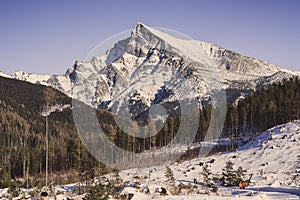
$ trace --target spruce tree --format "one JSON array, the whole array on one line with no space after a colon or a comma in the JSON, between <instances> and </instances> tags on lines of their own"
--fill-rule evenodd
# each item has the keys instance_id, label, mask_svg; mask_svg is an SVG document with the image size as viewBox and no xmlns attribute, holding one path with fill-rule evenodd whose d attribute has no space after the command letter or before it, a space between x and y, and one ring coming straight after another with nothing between
<instances>
[{"instance_id":1,"label":"spruce tree","mask_svg":"<svg viewBox=\"0 0 300 200\"><path fill-rule=\"evenodd\" d=\"M167 178L167 182L171 185L175 185L175 180L174 175L172 169L168 166L166 166L165 173L165 177Z\"/></svg>"},{"instance_id":2,"label":"spruce tree","mask_svg":"<svg viewBox=\"0 0 300 200\"><path fill-rule=\"evenodd\" d=\"M238 170L234 170L233 166L233 162L232 161L228 161L226 164L225 168L222 171L222 178L221 176L220 180L223 186L229 187L230 186L238 186L241 181L242 181L243 171L242 167L239 167Z\"/></svg>"},{"instance_id":3,"label":"spruce tree","mask_svg":"<svg viewBox=\"0 0 300 200\"><path fill-rule=\"evenodd\" d=\"M113 171L113 183L115 187L121 187L123 185L123 181L119 174L119 171L115 169Z\"/></svg>"},{"instance_id":4,"label":"spruce tree","mask_svg":"<svg viewBox=\"0 0 300 200\"><path fill-rule=\"evenodd\" d=\"M237 170L237 180L236 181L238 184L243 180L244 172L243 168L240 166L239 166Z\"/></svg>"},{"instance_id":5,"label":"spruce tree","mask_svg":"<svg viewBox=\"0 0 300 200\"><path fill-rule=\"evenodd\" d=\"M85 199L90 200L108 200L109 198L110 189L113 187L109 184L105 184L99 183L97 185L90 187L89 188L89 189L86 196L85 195Z\"/></svg>"},{"instance_id":6,"label":"spruce tree","mask_svg":"<svg viewBox=\"0 0 300 200\"><path fill-rule=\"evenodd\" d=\"M214 192L216 193L218 189L216 185L214 183L212 177L211 178L212 172L210 170L208 165L204 165L203 168L202 173L201 173L203 176L203 186L210 189L210 191Z\"/></svg>"}]
</instances>

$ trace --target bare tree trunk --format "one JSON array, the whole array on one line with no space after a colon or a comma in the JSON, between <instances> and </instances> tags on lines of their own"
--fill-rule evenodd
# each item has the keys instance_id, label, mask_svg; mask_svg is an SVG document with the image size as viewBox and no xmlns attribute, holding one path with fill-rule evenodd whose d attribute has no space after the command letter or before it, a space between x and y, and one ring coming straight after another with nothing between
<instances>
[{"instance_id":1,"label":"bare tree trunk","mask_svg":"<svg viewBox=\"0 0 300 200\"><path fill-rule=\"evenodd\" d=\"M24 141L23 148L23 177L25 181L26 175L26 141L24 138L24 140L23 143Z\"/></svg>"},{"instance_id":2,"label":"bare tree trunk","mask_svg":"<svg viewBox=\"0 0 300 200\"><path fill-rule=\"evenodd\" d=\"M48 131L48 115L46 115L46 164L45 168L46 172L45 171L46 175L46 185L45 185L47 188L48 184L48 164L49 150Z\"/></svg>"},{"instance_id":3,"label":"bare tree trunk","mask_svg":"<svg viewBox=\"0 0 300 200\"><path fill-rule=\"evenodd\" d=\"M28 155L26 156L28 156L27 160L28 158L27 163L27 170L26 181L27 179L26 186L27 190L29 186L29 174L30 160L30 156L29 152L27 153Z\"/></svg>"}]
</instances>

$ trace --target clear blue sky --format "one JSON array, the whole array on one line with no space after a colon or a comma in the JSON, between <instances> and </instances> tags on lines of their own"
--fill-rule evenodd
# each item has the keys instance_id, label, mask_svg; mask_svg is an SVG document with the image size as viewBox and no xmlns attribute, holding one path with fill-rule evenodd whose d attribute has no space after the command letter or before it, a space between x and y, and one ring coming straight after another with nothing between
<instances>
[{"instance_id":1,"label":"clear blue sky","mask_svg":"<svg viewBox=\"0 0 300 200\"><path fill-rule=\"evenodd\" d=\"M18 1L14 0L0 0L0 70L9 74L18 70L42 74L61 74L77 60L83 60L88 53L92 49L100 42L114 34L130 29L139 21L149 26L161 27L173 29L186 34L195 39L207 41L252 57L261 59L273 64L300 71L300 0L209 0L205 1L197 0L164 1L154 0L137 1L131 0L117 1L111 0L99 1L89 0L85 1L71 0L35 0Z\"/></svg>"}]
</instances>

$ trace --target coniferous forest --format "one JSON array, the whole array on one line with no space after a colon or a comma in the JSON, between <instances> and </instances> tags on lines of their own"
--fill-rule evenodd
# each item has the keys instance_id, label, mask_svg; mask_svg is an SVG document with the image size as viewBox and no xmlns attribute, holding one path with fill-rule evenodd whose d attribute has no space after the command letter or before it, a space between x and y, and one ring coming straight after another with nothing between
<instances>
[{"instance_id":1,"label":"coniferous forest","mask_svg":"<svg viewBox=\"0 0 300 200\"><path fill-rule=\"evenodd\" d=\"M52 88L28 83L21 81L0 77L0 132L1 136L0 145L0 187L5 187L9 185L15 180L21 180L19 184L43 185L45 175L46 137L46 117L40 114L49 107L56 105L72 104L72 100L62 93ZM226 119L222 133L222 138L229 138L233 140L242 137L251 138L273 126L300 118L300 79L296 77L279 83L275 83L257 91L236 102L228 103ZM72 110L68 108L60 112L53 112L48 116L49 148L49 166L50 180L58 184L63 182L80 181L86 181L107 169L89 154L79 138L72 117ZM140 152L154 148L160 148L169 143L177 132L180 125L180 120L177 114L170 116L167 120L164 127L157 135L147 139L135 138L126 134L116 126L113 115L108 111L98 109L97 113L100 124L110 140L118 146L129 151ZM209 125L212 106L208 105L200 109L200 118L198 131L193 141L198 142L203 141ZM186 126L187 135L189 130Z\"/></svg>"}]
</instances>

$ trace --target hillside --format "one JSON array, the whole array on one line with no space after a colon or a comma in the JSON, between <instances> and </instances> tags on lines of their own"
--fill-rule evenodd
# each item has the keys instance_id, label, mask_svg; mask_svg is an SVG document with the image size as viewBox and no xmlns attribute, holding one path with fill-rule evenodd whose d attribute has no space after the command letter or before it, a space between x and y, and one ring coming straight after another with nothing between
<instances>
[{"instance_id":1,"label":"hillside","mask_svg":"<svg viewBox=\"0 0 300 200\"><path fill-rule=\"evenodd\" d=\"M28 171L30 175L36 175L43 173L45 166L45 126L46 118L41 115L42 111L46 109L46 100L49 107L56 105L64 105L70 103L70 98L58 91L50 87L46 87L8 78L1 77L0 80L0 131L1 135L0 162L0 174L1 178L0 185L5 184L10 178L21 177L25 177ZM49 115L49 136L51 156L51 170L52 172L70 168L68 161L62 164L61 160L63 157L66 161L68 157L66 149L65 140L72 138L75 133L75 129L71 123L65 123L66 120L59 121L57 117Z\"/></svg>"},{"instance_id":2,"label":"hillside","mask_svg":"<svg viewBox=\"0 0 300 200\"><path fill-rule=\"evenodd\" d=\"M47 98L51 107L57 108L61 105L69 104L71 100L65 95L49 87L1 77L0 80L0 94L0 117L1 121L0 132L3 138L1 141L0 167L1 185L6 186L9 182L9 178L25 177L27 171L31 177L43 176L45 165L45 117L42 116L46 100L45 96L51 95L51 98ZM299 79L284 80L281 84L274 84L263 90L260 90L234 104L228 104L225 124L221 138L229 138L231 141L229 146L222 146L214 148L215 152L233 149L237 148L236 138L243 137L250 139L254 137L262 131L275 125L299 118L300 110L300 88ZM48 117L49 121L50 161L50 170L53 175L57 172L60 173L66 170L74 170L78 172L70 176L70 180L77 180L83 178L81 174L90 173L86 178L94 177L99 164L87 151L78 136L74 125L72 111L69 107L64 109L65 110L53 112ZM178 130L179 122L177 116L169 117L163 129L156 135L150 138L135 138L126 134L116 126L113 114L103 110L98 110L97 115L101 126L110 140L119 147L131 152L142 152L154 147L160 152L171 140ZM200 145L205 138L210 120L211 106L207 106L203 110L199 110L201 118L193 146ZM198 151L187 151L185 158L193 158L198 156L201 145L195 149ZM44 178L38 179L40 183ZM52 178L61 181L53 176ZM182 154L187 149L183 149ZM149 163L144 161L145 164Z\"/></svg>"},{"instance_id":3,"label":"hillside","mask_svg":"<svg viewBox=\"0 0 300 200\"><path fill-rule=\"evenodd\" d=\"M121 173L122 180L132 182L137 181L141 184L150 188L150 194L146 195L130 188L123 190L127 192L135 193L136 198L132 199L230 199L284 199L299 199L300 195L300 125L300 121L294 121L289 123L280 125L272 128L261 134L245 145L233 152L223 153L207 157L201 157L189 161L168 163L163 166L157 166L145 169L135 169L123 171ZM232 161L236 170L240 165L245 171L243 178L246 179L253 173L250 185L246 190L239 190L238 186L230 187L223 187L219 186L218 196L211 192L210 195L198 194L204 192L202 171L205 164L209 165L213 174L221 176L227 161ZM182 189L183 193L178 196L170 194L175 190L168 183L167 179L164 175L167 166L169 166L173 172L176 181L175 185L179 187L180 183L187 186L190 184L195 186L188 189ZM168 191L167 197L162 197L154 191L159 187L165 187ZM148 176L148 173L151 178L140 179L134 178ZM199 182L199 184L193 184L195 177Z\"/></svg>"},{"instance_id":4,"label":"hillside","mask_svg":"<svg viewBox=\"0 0 300 200\"><path fill-rule=\"evenodd\" d=\"M235 151L220 153L215 155L204 157L200 157L186 161L169 162L159 166L153 166L149 168L136 168L107 174L103 176L93 179L94 184L89 188L88 192L95 196L88 196L88 199L100 199L101 195L107 194L107 199L124 199L129 196L134 200L146 200L154 199L169 200L204 199L211 200L215 199L220 200L231 200L239 199L243 200L254 199L279 200L283 199L298 200L300 196L300 121L298 120L276 126L262 133L246 144ZM230 186L226 186L222 185L221 181L226 171L225 167L229 161L233 164L231 171L242 169L241 180L247 180L252 173L253 175L249 185L244 189L239 189L238 184ZM67 185L54 185L49 200L71 198L79 200L84 199L85 194L78 194L76 189L82 183L75 183ZM206 165L211 172L208 176L217 188L217 192L212 192L206 184L204 169ZM7 197L7 189L0 189L0 197ZM28 196L35 189L23 189L22 193ZM166 194L160 194L165 190Z\"/></svg>"}]
</instances>

